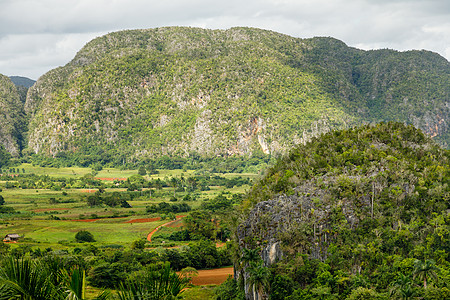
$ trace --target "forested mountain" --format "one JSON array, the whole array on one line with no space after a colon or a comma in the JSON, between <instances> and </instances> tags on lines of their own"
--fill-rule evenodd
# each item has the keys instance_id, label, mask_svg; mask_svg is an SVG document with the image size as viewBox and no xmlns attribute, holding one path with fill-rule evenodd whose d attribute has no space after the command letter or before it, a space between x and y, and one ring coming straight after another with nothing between
<instances>
[{"instance_id":1,"label":"forested mountain","mask_svg":"<svg viewBox=\"0 0 450 300\"><path fill-rule=\"evenodd\" d=\"M205 156L259 153L282 153L293 146L335 128L346 128L363 123L393 120L409 123L422 129L446 148L449 143L449 115L450 71L449 62L437 54L425 51L396 52L392 50L364 51L348 47L343 42L330 38L299 39L269 31L247 28L235 28L224 30L171 27L143 30L134 30L111 33L93 40L83 47L71 62L40 77L28 94L25 108L30 117L28 145L33 152L50 156L73 156L100 157L102 163L140 160L146 157L157 157L165 154L184 156L194 152Z\"/></svg>"},{"instance_id":2,"label":"forested mountain","mask_svg":"<svg viewBox=\"0 0 450 300\"><path fill-rule=\"evenodd\" d=\"M9 76L9 77L11 80L16 86L21 99L22 103L25 103L28 90L36 81L25 77L17 76Z\"/></svg>"},{"instance_id":3,"label":"forested mountain","mask_svg":"<svg viewBox=\"0 0 450 300\"><path fill-rule=\"evenodd\" d=\"M27 77L17 76L9 76L9 77L13 83L17 86L22 86L28 88L32 86L36 81L28 78Z\"/></svg>"},{"instance_id":4,"label":"forested mountain","mask_svg":"<svg viewBox=\"0 0 450 300\"><path fill-rule=\"evenodd\" d=\"M16 87L8 77L0 74L0 147L4 147L8 152L15 156L18 156L22 147L23 139L23 134L25 131L26 125L25 116L23 108L23 104L20 100L20 96ZM0 165L2 164L3 158L0 158ZM2 149L0 149L0 155L2 155Z\"/></svg>"},{"instance_id":5,"label":"forested mountain","mask_svg":"<svg viewBox=\"0 0 450 300\"><path fill-rule=\"evenodd\" d=\"M239 247L235 278L245 279L247 299L260 299L263 294L270 293L270 299L410 299L414 296L424 299L448 299L450 295L449 283L450 221L449 208L450 152L441 148L421 132L412 127L397 123L384 123L374 126L368 125L352 129L330 132L303 145L298 146L269 169L263 179L254 185L243 204L243 217L237 229L237 239Z\"/></svg>"}]
</instances>

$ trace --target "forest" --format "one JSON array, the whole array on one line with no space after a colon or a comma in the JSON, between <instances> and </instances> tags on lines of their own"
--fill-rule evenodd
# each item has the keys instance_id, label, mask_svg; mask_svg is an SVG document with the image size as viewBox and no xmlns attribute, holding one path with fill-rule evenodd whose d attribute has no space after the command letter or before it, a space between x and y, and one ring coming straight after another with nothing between
<instances>
[{"instance_id":1,"label":"forest","mask_svg":"<svg viewBox=\"0 0 450 300\"><path fill-rule=\"evenodd\" d=\"M449 247L450 243L449 188L449 152L438 145L418 129L399 123L381 123L327 133L293 149L286 155L279 158L261 173L208 173L210 166L193 170L159 168L150 164L148 169L142 167L134 170L106 168L99 170L81 167L45 167L28 163L3 167L0 180L2 190L0 234L19 233L23 235L18 243L1 243L0 299L112 299L337 299L447 299L450 295ZM221 284L203 287L191 284L199 270L233 266L235 277L230 277ZM146 236L153 228L157 228L150 241ZM169 222L174 225L160 226Z\"/></svg>"}]
</instances>

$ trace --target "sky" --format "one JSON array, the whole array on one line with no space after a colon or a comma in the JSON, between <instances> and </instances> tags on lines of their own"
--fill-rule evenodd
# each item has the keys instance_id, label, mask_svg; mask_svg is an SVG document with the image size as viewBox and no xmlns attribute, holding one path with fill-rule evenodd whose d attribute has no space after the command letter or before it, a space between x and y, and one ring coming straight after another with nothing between
<instances>
[{"instance_id":1,"label":"sky","mask_svg":"<svg viewBox=\"0 0 450 300\"><path fill-rule=\"evenodd\" d=\"M187 26L214 29L226 29L237 26L246 26L271 30L300 38L308 38L316 36L327 36L337 38L350 46L366 50L386 48L402 51L423 49L436 52L450 61L450 0L208 0L37 0L0 0L0 73L5 75L25 76L35 80L49 70L67 64L85 44L94 38L111 32L128 29L138 29L171 26Z\"/></svg>"}]
</instances>

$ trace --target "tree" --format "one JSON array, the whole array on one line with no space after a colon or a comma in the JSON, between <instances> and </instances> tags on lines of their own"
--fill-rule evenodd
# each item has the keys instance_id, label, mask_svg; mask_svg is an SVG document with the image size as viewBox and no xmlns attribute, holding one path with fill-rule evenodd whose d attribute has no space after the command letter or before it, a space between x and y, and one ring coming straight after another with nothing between
<instances>
[{"instance_id":1,"label":"tree","mask_svg":"<svg viewBox=\"0 0 450 300\"><path fill-rule=\"evenodd\" d=\"M144 166L140 166L138 170L138 174L142 176L144 176L148 173L147 172Z\"/></svg>"},{"instance_id":2,"label":"tree","mask_svg":"<svg viewBox=\"0 0 450 300\"><path fill-rule=\"evenodd\" d=\"M179 181L176 177L172 177L169 182L170 182L170 184L173 188L174 189L173 192L173 197L176 197L175 191L176 193L176 188L178 187Z\"/></svg>"},{"instance_id":3,"label":"tree","mask_svg":"<svg viewBox=\"0 0 450 300\"><path fill-rule=\"evenodd\" d=\"M5 201L2 195L0 195L0 205L4 205Z\"/></svg>"},{"instance_id":4,"label":"tree","mask_svg":"<svg viewBox=\"0 0 450 300\"><path fill-rule=\"evenodd\" d=\"M106 263L101 263L93 267L89 272L89 276L88 278L91 285L96 287L105 288L115 288L122 282L126 279L126 275L124 272L124 268L122 264L118 263L112 263L112 264L105 262Z\"/></svg>"},{"instance_id":5,"label":"tree","mask_svg":"<svg viewBox=\"0 0 450 300\"><path fill-rule=\"evenodd\" d=\"M375 300L379 299L378 294L375 290L363 287L359 287L357 288L352 290L352 291L348 297L347 296L346 300Z\"/></svg>"},{"instance_id":6,"label":"tree","mask_svg":"<svg viewBox=\"0 0 450 300\"><path fill-rule=\"evenodd\" d=\"M79 266L75 266L69 270L62 268L62 264L53 264L43 263L39 260L21 259L15 259L11 257L5 260L0 269L0 300L18 299L41 300L53 299L62 300L85 300L85 271ZM101 292L99 296L94 299L98 300L105 300L109 298L109 292Z\"/></svg>"},{"instance_id":7,"label":"tree","mask_svg":"<svg viewBox=\"0 0 450 300\"><path fill-rule=\"evenodd\" d=\"M430 278L437 280L437 276L435 271L439 269L435 266L435 261L431 259L427 259L424 261L416 260L414 264L414 278L418 277L419 279L423 280L423 286L426 290L427 286L427 279Z\"/></svg>"},{"instance_id":8,"label":"tree","mask_svg":"<svg viewBox=\"0 0 450 300\"><path fill-rule=\"evenodd\" d=\"M191 237L196 235L198 238L205 237L209 239L214 239L216 236L216 228L214 224L211 220L211 214L206 211L194 211L184 218L184 222L187 230L191 233Z\"/></svg>"},{"instance_id":9,"label":"tree","mask_svg":"<svg viewBox=\"0 0 450 300\"><path fill-rule=\"evenodd\" d=\"M133 249L137 249L142 250L146 247L145 246L146 241L143 239L140 239L133 241L131 248Z\"/></svg>"},{"instance_id":10,"label":"tree","mask_svg":"<svg viewBox=\"0 0 450 300\"><path fill-rule=\"evenodd\" d=\"M11 258L7 259L0 270L0 299L36 299L34 300L56 299L56 288L48 278L50 275L45 267L39 263L36 263L28 259L15 259Z\"/></svg>"},{"instance_id":11,"label":"tree","mask_svg":"<svg viewBox=\"0 0 450 300\"><path fill-rule=\"evenodd\" d=\"M66 292L65 299L68 300L85 300L86 288L86 277L85 270L78 266L74 266L71 276L65 269L62 273L65 278L65 294ZM104 300L109 299L110 293L104 290L101 294L94 299L99 300Z\"/></svg>"},{"instance_id":12,"label":"tree","mask_svg":"<svg viewBox=\"0 0 450 300\"><path fill-rule=\"evenodd\" d=\"M413 298L411 297L415 296L416 292L413 286L412 287L412 282L410 277L401 273L400 273L395 282L393 282L393 286L391 290L390 295L392 297L394 297L407 300Z\"/></svg>"},{"instance_id":13,"label":"tree","mask_svg":"<svg viewBox=\"0 0 450 300\"><path fill-rule=\"evenodd\" d=\"M258 263L251 263L249 268L247 270L249 274L248 282L249 284L249 289L253 289L254 297L256 293L257 293L259 297L253 299L263 299L265 292L267 292L269 288L269 282L270 272L268 268L264 266L262 262Z\"/></svg>"},{"instance_id":14,"label":"tree","mask_svg":"<svg viewBox=\"0 0 450 300\"><path fill-rule=\"evenodd\" d=\"M257 262L261 260L261 258L259 254L260 250L256 248L254 249L243 248L243 251L241 259L241 267L247 266L253 263Z\"/></svg>"},{"instance_id":15,"label":"tree","mask_svg":"<svg viewBox=\"0 0 450 300\"><path fill-rule=\"evenodd\" d=\"M94 236L89 231L84 230L77 232L77 234L75 236L76 241L79 242L95 242Z\"/></svg>"},{"instance_id":16,"label":"tree","mask_svg":"<svg viewBox=\"0 0 450 300\"><path fill-rule=\"evenodd\" d=\"M182 291L186 287L188 280L179 275L170 268L170 264L166 262L161 269L155 265L151 265L147 271L141 274L141 278L137 277L129 279L119 286L119 290L117 294L119 300L123 300L146 299L150 300L169 299L175 299Z\"/></svg>"},{"instance_id":17,"label":"tree","mask_svg":"<svg viewBox=\"0 0 450 300\"><path fill-rule=\"evenodd\" d=\"M11 158L11 154L6 150L5 149L1 144L0 147L0 168L5 167L7 166Z\"/></svg>"}]
</instances>

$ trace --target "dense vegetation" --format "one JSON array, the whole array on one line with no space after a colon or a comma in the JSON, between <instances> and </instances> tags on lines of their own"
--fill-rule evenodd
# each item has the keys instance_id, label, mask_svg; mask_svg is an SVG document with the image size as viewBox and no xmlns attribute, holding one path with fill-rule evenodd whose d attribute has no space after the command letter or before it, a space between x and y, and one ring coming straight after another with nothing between
<instances>
[{"instance_id":1,"label":"dense vegetation","mask_svg":"<svg viewBox=\"0 0 450 300\"><path fill-rule=\"evenodd\" d=\"M244 248L239 251L236 267L241 271L241 281L244 277L248 295L255 285L254 293L270 295L270 299L380 299L401 298L446 299L450 297L450 247L450 186L449 151L442 149L421 132L412 127L397 123L384 123L374 126L366 126L328 133L304 145L298 146L269 169L262 180L253 186L243 205L246 218L239 226L237 232L239 244ZM230 282L228 293L234 294L238 284ZM268 252L277 257L276 263L269 258Z\"/></svg>"},{"instance_id":2,"label":"dense vegetation","mask_svg":"<svg viewBox=\"0 0 450 300\"><path fill-rule=\"evenodd\" d=\"M10 76L9 78L15 85L19 94L20 99L23 105L25 104L27 94L28 90L36 81L25 77L17 76Z\"/></svg>"},{"instance_id":3,"label":"dense vegetation","mask_svg":"<svg viewBox=\"0 0 450 300\"><path fill-rule=\"evenodd\" d=\"M243 193L257 174L210 174L203 169L183 171L151 168L152 174L146 175L146 169L134 170L104 169L98 171L88 168L50 168L25 164L18 166L0 167L0 236L13 233L21 235L18 242L0 243L0 299L19 298L42 299L65 299L70 295L76 294L80 299L93 299L104 289L112 291L102 294L101 299L135 299L139 295L145 299L161 299L160 282L164 277L163 286L177 285L172 296L179 294L188 281L183 274L195 272L202 269L228 267L232 264L231 250L226 241L231 237L230 225L226 215L241 203ZM175 222L173 227L162 227L148 239L148 234L163 224ZM43 289L32 288L33 280L39 281ZM40 282L48 277L50 282ZM182 272L178 276L175 271Z\"/></svg>"},{"instance_id":4,"label":"dense vegetation","mask_svg":"<svg viewBox=\"0 0 450 300\"><path fill-rule=\"evenodd\" d=\"M14 156L19 156L21 150L24 146L24 136L26 129L26 123L24 109L24 105L21 101L17 88L8 77L0 74L0 167L5 163L6 157L3 153L3 148L5 149Z\"/></svg>"},{"instance_id":5,"label":"dense vegetation","mask_svg":"<svg viewBox=\"0 0 450 300\"><path fill-rule=\"evenodd\" d=\"M363 51L351 48L339 41L329 38L298 39L268 31L246 28L234 28L224 31L174 27L112 33L93 40L84 47L69 64L44 74L30 90L25 107L30 116L29 151L46 156L56 156L83 164L83 158L117 166L160 157L164 155L183 157L194 155L207 156L254 153L280 153L329 129L346 127L365 122L394 120L411 123L432 135L444 146L448 144L448 107L444 104L448 101L450 85L449 63L439 55L423 51L398 52L389 50Z\"/></svg>"}]
</instances>

